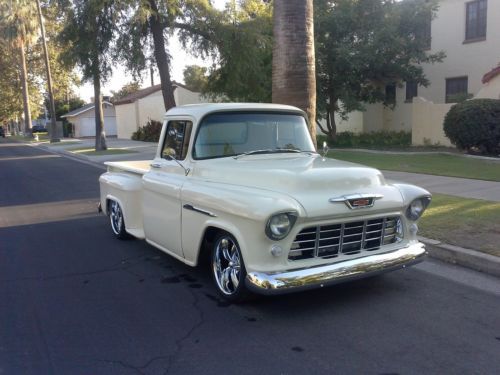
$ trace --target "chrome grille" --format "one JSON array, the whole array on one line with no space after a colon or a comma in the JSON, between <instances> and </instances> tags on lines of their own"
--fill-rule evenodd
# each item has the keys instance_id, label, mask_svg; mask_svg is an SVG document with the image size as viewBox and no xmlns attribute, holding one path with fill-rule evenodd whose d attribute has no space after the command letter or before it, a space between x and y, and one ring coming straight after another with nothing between
<instances>
[{"instance_id":1,"label":"chrome grille","mask_svg":"<svg viewBox=\"0 0 500 375\"><path fill-rule=\"evenodd\" d=\"M349 255L357 254L363 251L373 251L378 249L382 246L396 242L397 225L401 225L399 216L393 217L386 217L367 220L335 224L329 224L317 226L307 227L298 233L293 242L289 254L289 260L295 260L306 259L315 257L328 258L336 257L340 254Z\"/></svg>"}]
</instances>

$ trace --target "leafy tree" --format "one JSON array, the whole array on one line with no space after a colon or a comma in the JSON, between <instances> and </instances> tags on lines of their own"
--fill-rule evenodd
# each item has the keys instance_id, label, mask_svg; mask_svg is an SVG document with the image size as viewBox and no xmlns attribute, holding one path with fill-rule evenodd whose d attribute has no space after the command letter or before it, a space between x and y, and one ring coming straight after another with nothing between
<instances>
[{"instance_id":1,"label":"leafy tree","mask_svg":"<svg viewBox=\"0 0 500 375\"><path fill-rule=\"evenodd\" d=\"M193 90L198 92L202 92L206 91L206 88L208 83L207 68L195 65L189 65L191 66L186 66L184 70L183 69L184 82L186 86Z\"/></svg>"},{"instance_id":2,"label":"leafy tree","mask_svg":"<svg viewBox=\"0 0 500 375\"><path fill-rule=\"evenodd\" d=\"M26 61L26 48L33 44L37 36L37 26L36 22L37 16L36 4L28 0L13 0L8 2L3 0L0 4L0 32L9 45L19 51L20 63L20 81L22 89L24 117L25 125L24 129L26 134L31 134L31 113L29 93L29 82L28 71Z\"/></svg>"},{"instance_id":3,"label":"leafy tree","mask_svg":"<svg viewBox=\"0 0 500 375\"><path fill-rule=\"evenodd\" d=\"M167 40L176 34L185 48L197 56L213 59L214 65L208 69L209 77L208 82L203 93L219 98L223 96L231 100L248 101L270 101L270 91L272 34L271 5L261 0L240 0L237 7L234 0L222 11L216 10L208 0L163 1L157 0L129 1L129 16L123 25L117 48L119 55L126 63L128 68L138 76L146 69L151 59L156 61L160 74L163 95L166 110L173 105L173 93L170 77L168 73L169 61L167 46L158 35L162 34Z\"/></svg>"},{"instance_id":4,"label":"leafy tree","mask_svg":"<svg viewBox=\"0 0 500 375\"><path fill-rule=\"evenodd\" d=\"M124 13L125 19L121 24L121 31L117 43L117 54L126 64L129 70L133 72L135 76L140 76L150 61L155 61L159 72L165 109L165 111L175 106L172 82L170 74L170 60L166 46L165 37L171 34L171 26L181 13L182 3L189 3L193 1L129 0L122 0L127 6L127 12Z\"/></svg>"},{"instance_id":5,"label":"leafy tree","mask_svg":"<svg viewBox=\"0 0 500 375\"><path fill-rule=\"evenodd\" d=\"M12 52L14 52L10 46L4 41L0 41L0 93L1 97L0 104L0 123L7 120L15 117L19 112L19 103L22 102L22 96L16 86L19 82L18 56Z\"/></svg>"},{"instance_id":6,"label":"leafy tree","mask_svg":"<svg viewBox=\"0 0 500 375\"><path fill-rule=\"evenodd\" d=\"M117 91L111 91L112 97L112 101L114 101L122 98L130 94L139 90L140 89L140 85L138 81L134 81L128 83L123 86Z\"/></svg>"},{"instance_id":7,"label":"leafy tree","mask_svg":"<svg viewBox=\"0 0 500 375\"><path fill-rule=\"evenodd\" d=\"M69 112L79 108L85 105L85 101L78 97L70 97L72 98L64 99L56 99L55 102L55 109L56 119L59 120L64 120L66 119L61 119L61 115L62 116Z\"/></svg>"},{"instance_id":8,"label":"leafy tree","mask_svg":"<svg viewBox=\"0 0 500 375\"><path fill-rule=\"evenodd\" d=\"M390 0L315 0L316 61L318 93L318 117L326 118L326 128L321 127L322 131L331 139L335 139L336 133L335 112L346 118L349 112L365 109L363 103L372 103L381 102L387 105L391 105L386 99L385 91L386 85L397 85L402 81L413 82L426 87L429 83L420 64L440 62L444 57L444 52L429 53L428 49L430 38L429 28L431 19L437 10L436 1L408 0L401 2Z\"/></svg>"},{"instance_id":9,"label":"leafy tree","mask_svg":"<svg viewBox=\"0 0 500 375\"><path fill-rule=\"evenodd\" d=\"M102 106L101 85L109 76L112 67L111 52L111 46L115 36L117 24L120 18L121 4L120 0L73 0L67 4L67 23L61 35L64 41L71 44L72 48L64 52L65 60L78 64L81 68L83 75L83 80L92 80L94 88L95 116L96 127L95 150L107 150L104 128L104 120Z\"/></svg>"},{"instance_id":10,"label":"leafy tree","mask_svg":"<svg viewBox=\"0 0 500 375\"><path fill-rule=\"evenodd\" d=\"M313 16L313 0L274 0L273 24L274 44L273 48L272 93L272 102L277 103L294 105L302 109L307 113L309 120L309 129L313 140L316 141L316 87Z\"/></svg>"},{"instance_id":11,"label":"leafy tree","mask_svg":"<svg viewBox=\"0 0 500 375\"><path fill-rule=\"evenodd\" d=\"M224 97L231 101L254 102L271 102L272 44L273 39L272 22L272 4L261 0L241 0L237 7L235 2L230 2L222 12L211 10L206 17L201 17L202 21L193 25L194 33L180 28L179 34L183 43L196 55L212 57L214 64L209 70L208 82L204 93L216 98Z\"/></svg>"},{"instance_id":12,"label":"leafy tree","mask_svg":"<svg viewBox=\"0 0 500 375\"><path fill-rule=\"evenodd\" d=\"M79 85L80 81L74 70L74 66L71 61L65 61L62 57L72 47L72 43L66 43L63 39L59 37L63 31L65 24L64 12L61 12L57 2L54 0L46 0L41 3L41 5L47 37L49 44L48 52L51 71L53 94L55 101L64 102L69 100L74 96L73 87ZM37 45L33 62L34 68L41 81L45 83L46 76L45 69L41 56L41 46Z\"/></svg>"}]
</instances>

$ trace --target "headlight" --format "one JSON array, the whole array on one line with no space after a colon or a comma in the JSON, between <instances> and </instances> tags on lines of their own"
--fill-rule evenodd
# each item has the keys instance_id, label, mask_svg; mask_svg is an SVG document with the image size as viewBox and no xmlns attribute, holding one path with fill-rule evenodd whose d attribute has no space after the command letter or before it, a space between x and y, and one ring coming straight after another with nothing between
<instances>
[{"instance_id":1,"label":"headlight","mask_svg":"<svg viewBox=\"0 0 500 375\"><path fill-rule=\"evenodd\" d=\"M406 214L407 218L414 221L419 219L423 213L430 203L431 201L431 197L429 196L424 196L426 197L422 197L418 198L411 202L406 211Z\"/></svg>"},{"instance_id":2,"label":"headlight","mask_svg":"<svg viewBox=\"0 0 500 375\"><path fill-rule=\"evenodd\" d=\"M267 223L265 232L268 237L273 240L280 240L286 237L289 233L295 223L298 215L294 212L285 212L276 214L270 217Z\"/></svg>"}]
</instances>

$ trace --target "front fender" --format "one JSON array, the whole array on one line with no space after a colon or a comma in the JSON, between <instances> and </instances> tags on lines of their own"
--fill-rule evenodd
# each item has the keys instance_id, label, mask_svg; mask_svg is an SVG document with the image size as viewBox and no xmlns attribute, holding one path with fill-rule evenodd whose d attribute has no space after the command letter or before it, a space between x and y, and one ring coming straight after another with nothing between
<instances>
[{"instance_id":1,"label":"front fender","mask_svg":"<svg viewBox=\"0 0 500 375\"><path fill-rule=\"evenodd\" d=\"M197 264L204 234L209 227L219 228L232 234L238 242L247 268L256 263L262 261L260 252L265 251L265 257L269 257L269 252L263 250L271 247L273 243L265 234L265 226L270 216L278 212L295 211L300 216L306 215L304 208L294 199L290 196L262 189L207 182L188 182L183 186L182 195L182 205L190 207L182 209L182 241L183 251L187 261Z\"/></svg>"}]
</instances>

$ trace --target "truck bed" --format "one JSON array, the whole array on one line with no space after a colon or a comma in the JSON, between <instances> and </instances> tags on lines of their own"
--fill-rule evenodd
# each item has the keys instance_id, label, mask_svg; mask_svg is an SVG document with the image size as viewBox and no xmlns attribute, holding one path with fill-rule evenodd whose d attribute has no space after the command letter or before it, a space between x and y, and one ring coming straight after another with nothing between
<instances>
[{"instance_id":1,"label":"truck bed","mask_svg":"<svg viewBox=\"0 0 500 375\"><path fill-rule=\"evenodd\" d=\"M151 168L150 163L151 165L152 160L141 160L139 161L133 161L111 162L105 162L104 164L111 168L116 170L120 170L137 174L142 175L148 172Z\"/></svg>"}]
</instances>

